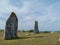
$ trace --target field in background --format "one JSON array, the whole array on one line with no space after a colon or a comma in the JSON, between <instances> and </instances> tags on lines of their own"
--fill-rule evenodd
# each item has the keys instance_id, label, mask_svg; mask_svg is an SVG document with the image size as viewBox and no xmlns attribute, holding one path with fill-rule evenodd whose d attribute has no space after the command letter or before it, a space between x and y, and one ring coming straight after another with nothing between
<instances>
[{"instance_id":1,"label":"field in background","mask_svg":"<svg viewBox=\"0 0 60 45\"><path fill-rule=\"evenodd\" d=\"M51 33L44 33L36 34L30 33L30 35L24 35L28 33L26 32L18 32L19 39L18 37L18 39L10 40L5 40L3 39L4 31L0 31L0 45L60 45L60 42L58 41L60 37L60 33L55 33L57 32Z\"/></svg>"}]
</instances>

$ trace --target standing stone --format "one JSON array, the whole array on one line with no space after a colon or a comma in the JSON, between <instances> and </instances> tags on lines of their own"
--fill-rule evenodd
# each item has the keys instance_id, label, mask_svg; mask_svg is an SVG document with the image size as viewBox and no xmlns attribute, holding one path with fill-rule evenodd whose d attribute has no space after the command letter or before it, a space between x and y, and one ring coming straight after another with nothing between
<instances>
[{"instance_id":1,"label":"standing stone","mask_svg":"<svg viewBox=\"0 0 60 45\"><path fill-rule=\"evenodd\" d=\"M38 25L38 21L35 21L34 33L37 34L39 33Z\"/></svg>"},{"instance_id":2,"label":"standing stone","mask_svg":"<svg viewBox=\"0 0 60 45\"><path fill-rule=\"evenodd\" d=\"M18 20L16 15L13 11L10 16L6 22L5 32L4 36L5 34L4 38L7 39L12 39L17 38L17 34L18 24Z\"/></svg>"}]
</instances>

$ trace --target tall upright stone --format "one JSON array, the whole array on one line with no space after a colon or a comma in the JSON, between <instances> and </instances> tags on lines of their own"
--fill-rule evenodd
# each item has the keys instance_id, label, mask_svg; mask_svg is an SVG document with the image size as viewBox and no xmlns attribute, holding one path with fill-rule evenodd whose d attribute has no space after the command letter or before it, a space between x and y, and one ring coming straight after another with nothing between
<instances>
[{"instance_id":1,"label":"tall upright stone","mask_svg":"<svg viewBox=\"0 0 60 45\"><path fill-rule=\"evenodd\" d=\"M18 19L15 13L13 11L10 16L6 22L5 31L4 38L7 39L12 39L17 38L17 34L18 24Z\"/></svg>"},{"instance_id":2,"label":"tall upright stone","mask_svg":"<svg viewBox=\"0 0 60 45\"><path fill-rule=\"evenodd\" d=\"M38 21L35 21L34 32L36 34L40 33L39 32L38 25Z\"/></svg>"}]
</instances>

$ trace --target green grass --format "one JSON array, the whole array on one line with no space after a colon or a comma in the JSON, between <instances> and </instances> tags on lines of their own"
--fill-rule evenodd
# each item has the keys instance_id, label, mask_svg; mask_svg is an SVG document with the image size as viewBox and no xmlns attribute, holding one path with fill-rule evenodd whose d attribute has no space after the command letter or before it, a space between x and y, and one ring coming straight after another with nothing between
<instances>
[{"instance_id":1,"label":"green grass","mask_svg":"<svg viewBox=\"0 0 60 45\"><path fill-rule=\"evenodd\" d=\"M0 31L0 45L60 45L60 42L58 40L60 37L60 33L46 33L34 34L30 33L30 35L26 36L26 34L25 36L26 32L18 32L19 39L18 37L18 39L10 40L5 40L3 39L4 31Z\"/></svg>"}]
</instances>

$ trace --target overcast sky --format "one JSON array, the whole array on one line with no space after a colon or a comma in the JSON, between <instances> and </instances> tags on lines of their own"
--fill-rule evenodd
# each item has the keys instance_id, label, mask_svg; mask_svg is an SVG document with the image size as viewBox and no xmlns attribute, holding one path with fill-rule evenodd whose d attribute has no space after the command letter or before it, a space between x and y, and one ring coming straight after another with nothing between
<instances>
[{"instance_id":1,"label":"overcast sky","mask_svg":"<svg viewBox=\"0 0 60 45\"><path fill-rule=\"evenodd\" d=\"M60 31L60 0L0 0L0 29L5 29L5 25L6 21L10 15L12 13L10 12L15 12L18 18L19 22L19 24L17 25L19 25L18 29L21 30L25 30L34 29L34 24L36 19L37 20L39 25L39 30L42 31Z\"/></svg>"}]
</instances>

